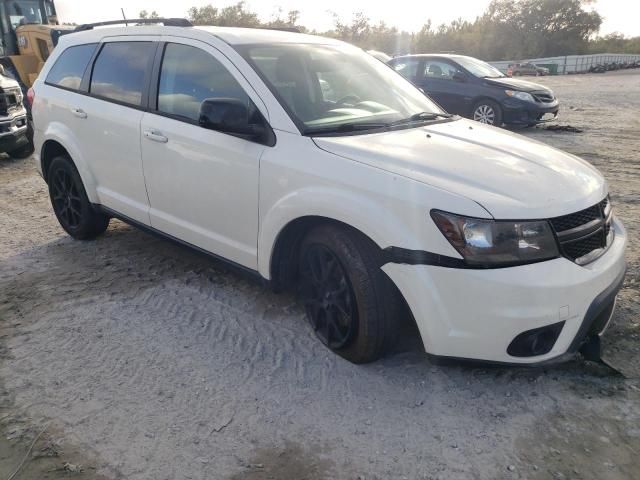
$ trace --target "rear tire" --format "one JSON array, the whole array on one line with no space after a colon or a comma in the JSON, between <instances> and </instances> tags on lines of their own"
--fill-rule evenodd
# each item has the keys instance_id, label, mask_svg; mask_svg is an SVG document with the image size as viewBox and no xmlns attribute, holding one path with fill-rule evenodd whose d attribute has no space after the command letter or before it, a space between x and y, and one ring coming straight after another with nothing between
<instances>
[{"instance_id":1,"label":"rear tire","mask_svg":"<svg viewBox=\"0 0 640 480\"><path fill-rule=\"evenodd\" d=\"M80 176L70 158L62 155L53 159L47 175L50 197L54 212L62 228L72 237L79 240L88 240L93 239L105 232L108 227L110 218L94 208L87 196Z\"/></svg>"},{"instance_id":2,"label":"rear tire","mask_svg":"<svg viewBox=\"0 0 640 480\"><path fill-rule=\"evenodd\" d=\"M354 363L366 363L379 359L396 341L401 309L400 294L381 268L383 261L380 249L360 233L347 227L327 224L317 227L307 234L301 244L299 266L300 292L308 318L318 338L335 353Z\"/></svg>"}]
</instances>

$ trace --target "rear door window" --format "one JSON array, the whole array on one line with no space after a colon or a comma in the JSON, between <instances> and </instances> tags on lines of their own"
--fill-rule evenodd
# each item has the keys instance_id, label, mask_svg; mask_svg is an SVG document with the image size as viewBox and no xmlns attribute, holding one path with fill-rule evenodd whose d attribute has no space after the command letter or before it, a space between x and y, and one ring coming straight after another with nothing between
<instances>
[{"instance_id":1,"label":"rear door window","mask_svg":"<svg viewBox=\"0 0 640 480\"><path fill-rule=\"evenodd\" d=\"M97 44L94 43L70 47L63 52L52 67L46 79L47 84L53 85L73 90L79 90L83 76L87 66L96 48Z\"/></svg>"},{"instance_id":2,"label":"rear door window","mask_svg":"<svg viewBox=\"0 0 640 480\"><path fill-rule=\"evenodd\" d=\"M147 77L155 51L156 45L152 42L113 42L105 44L98 56L94 65L91 81L90 91L92 95L124 104L138 107L143 105L143 95L146 85Z\"/></svg>"},{"instance_id":3,"label":"rear door window","mask_svg":"<svg viewBox=\"0 0 640 480\"><path fill-rule=\"evenodd\" d=\"M413 82L416 78L418 69L421 59L419 58L408 58L406 59L399 60L392 65L395 71L401 74L405 78Z\"/></svg>"}]
</instances>

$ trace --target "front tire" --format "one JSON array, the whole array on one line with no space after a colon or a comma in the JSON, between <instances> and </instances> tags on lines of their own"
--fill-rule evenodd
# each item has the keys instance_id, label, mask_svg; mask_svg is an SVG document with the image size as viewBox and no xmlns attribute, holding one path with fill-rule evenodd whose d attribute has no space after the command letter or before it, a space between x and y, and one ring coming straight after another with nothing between
<instances>
[{"instance_id":1,"label":"front tire","mask_svg":"<svg viewBox=\"0 0 640 480\"><path fill-rule=\"evenodd\" d=\"M50 198L54 212L62 228L72 237L79 240L88 240L93 239L102 234L108 227L110 218L94 209L86 194L81 178L71 160L64 155L53 159L47 175Z\"/></svg>"},{"instance_id":2,"label":"front tire","mask_svg":"<svg viewBox=\"0 0 640 480\"><path fill-rule=\"evenodd\" d=\"M383 262L381 250L368 239L352 229L335 225L323 225L312 230L301 243L299 266L300 292L308 319L321 342L335 353L354 363L367 363L378 359L396 342L400 307L399 294L390 280L381 269Z\"/></svg>"},{"instance_id":3,"label":"front tire","mask_svg":"<svg viewBox=\"0 0 640 480\"><path fill-rule=\"evenodd\" d=\"M28 143L8 152L7 152L9 156L15 159L24 159L29 157L33 154L34 150L33 142L29 141Z\"/></svg>"},{"instance_id":4,"label":"front tire","mask_svg":"<svg viewBox=\"0 0 640 480\"><path fill-rule=\"evenodd\" d=\"M472 119L484 124L500 127L502 123L503 116L501 107L495 102L489 99L478 102L473 108L472 115Z\"/></svg>"}]
</instances>

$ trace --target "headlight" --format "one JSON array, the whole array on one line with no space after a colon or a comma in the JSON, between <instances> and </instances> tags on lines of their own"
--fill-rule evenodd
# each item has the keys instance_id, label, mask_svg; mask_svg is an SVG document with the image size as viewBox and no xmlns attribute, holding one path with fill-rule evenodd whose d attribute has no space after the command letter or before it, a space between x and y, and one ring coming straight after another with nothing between
<instances>
[{"instance_id":1,"label":"headlight","mask_svg":"<svg viewBox=\"0 0 640 480\"><path fill-rule=\"evenodd\" d=\"M558 246L548 221L500 221L470 218L435 210L430 213L437 226L451 244L462 256L467 264L475 266L496 267L530 263L555 258L559 256Z\"/></svg>"},{"instance_id":2,"label":"headlight","mask_svg":"<svg viewBox=\"0 0 640 480\"><path fill-rule=\"evenodd\" d=\"M525 101L531 102L535 102L535 101L534 97L530 94L526 92L509 90L505 90L505 92L508 96L519 99Z\"/></svg>"}]
</instances>

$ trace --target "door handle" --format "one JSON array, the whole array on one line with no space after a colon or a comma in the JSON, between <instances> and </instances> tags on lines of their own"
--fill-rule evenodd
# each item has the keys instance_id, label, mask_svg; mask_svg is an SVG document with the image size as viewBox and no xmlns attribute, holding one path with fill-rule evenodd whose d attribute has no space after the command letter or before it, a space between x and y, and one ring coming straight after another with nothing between
<instances>
[{"instance_id":1,"label":"door handle","mask_svg":"<svg viewBox=\"0 0 640 480\"><path fill-rule=\"evenodd\" d=\"M87 113L82 110L83 109L77 108L72 108L71 111L75 116L82 119L86 119L87 117Z\"/></svg>"},{"instance_id":2,"label":"door handle","mask_svg":"<svg viewBox=\"0 0 640 480\"><path fill-rule=\"evenodd\" d=\"M161 143L166 143L168 142L168 138L156 130L147 130L145 131L144 132L144 136L149 140Z\"/></svg>"}]
</instances>

